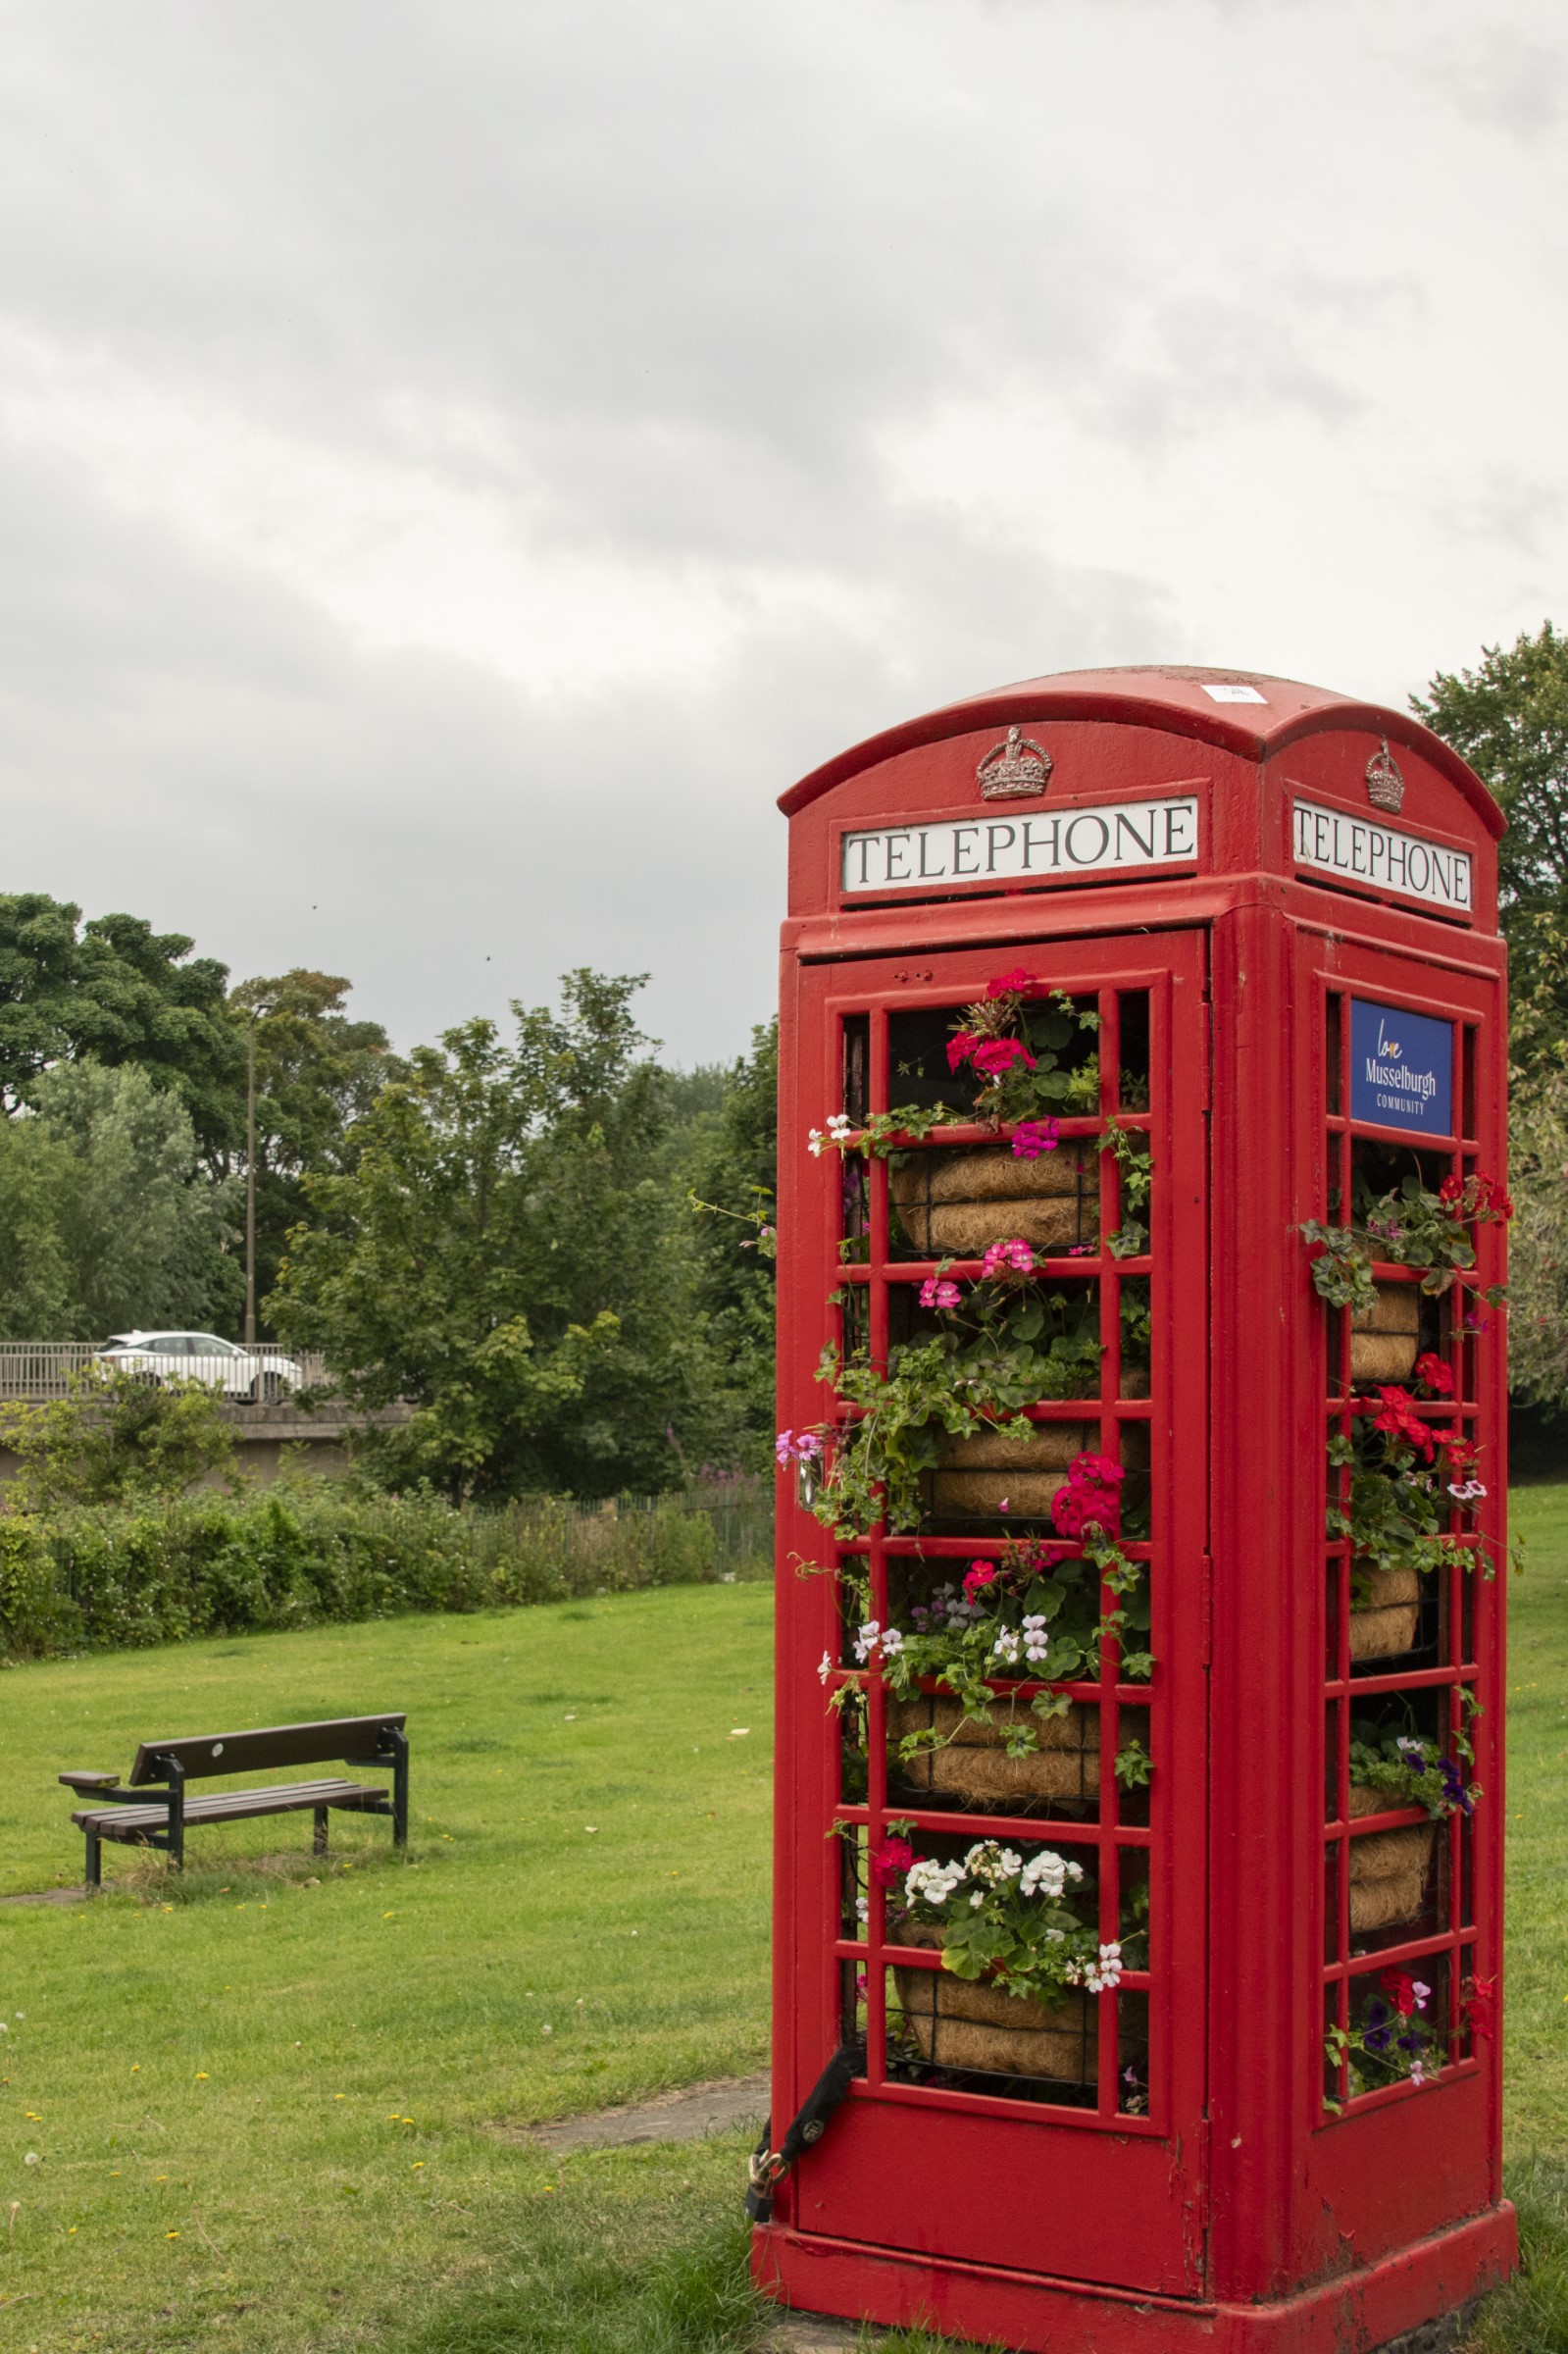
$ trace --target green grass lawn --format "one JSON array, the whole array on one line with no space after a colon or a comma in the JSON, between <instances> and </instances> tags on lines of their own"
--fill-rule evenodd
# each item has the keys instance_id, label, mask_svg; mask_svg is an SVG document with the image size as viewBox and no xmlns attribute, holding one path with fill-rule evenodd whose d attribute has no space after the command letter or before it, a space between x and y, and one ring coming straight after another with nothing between
<instances>
[{"instance_id":1,"label":"green grass lawn","mask_svg":"<svg viewBox=\"0 0 1568 2354\"><path fill-rule=\"evenodd\" d=\"M392 1863L383 1826L333 1822L334 1865L310 1862L308 1817L191 1837L192 1869L174 1890L121 1850L107 1859L120 1890L105 1902L0 1912L0 2155L11 2232L0 2244L0 2347L49 2354L224 2346L248 2354L739 2354L756 2333L742 2270L740 2136L552 2159L520 2130L531 2122L757 2068L766 2054L770 1595L740 1585L665 1591L481 1617L432 1617L27 1666L0 1678L6 1748L0 1889L41 1889L75 1880L81 1853L52 1773L65 1764L126 1768L137 1737L403 1706L411 1714L415 1838L408 1866ZM1568 2354L1568 1954L1561 1893L1568 1865L1568 1486L1518 1492L1514 1524L1529 1540L1529 1572L1511 1584L1507 2158L1534 2270L1485 2314L1475 2345L1491 2354Z\"/></svg>"},{"instance_id":2,"label":"green grass lawn","mask_svg":"<svg viewBox=\"0 0 1568 2354\"><path fill-rule=\"evenodd\" d=\"M423 2331L533 2235L563 2261L587 2236L620 2281L627 2257L735 2207L739 2143L551 2161L518 2131L527 2123L760 2067L766 2056L771 1594L744 1584L665 1591L484 1616L430 1617L37 1664L0 1678L5 1740L4 1887L40 1889L80 1876L80 1843L52 1773L68 1764L126 1769L137 1738L406 1707L412 1741L413 1836L408 1866L391 1863L387 1826L333 1817L336 1870L310 1862L308 1817L190 1835L191 1871L174 1901L127 1850L106 1851L122 1892L96 1903L0 1911L0 2167L17 2209L1 2263L0 2346L48 2350L230 2346L250 2354L385 2344ZM254 1868L286 1846L298 1878Z\"/></svg>"}]
</instances>

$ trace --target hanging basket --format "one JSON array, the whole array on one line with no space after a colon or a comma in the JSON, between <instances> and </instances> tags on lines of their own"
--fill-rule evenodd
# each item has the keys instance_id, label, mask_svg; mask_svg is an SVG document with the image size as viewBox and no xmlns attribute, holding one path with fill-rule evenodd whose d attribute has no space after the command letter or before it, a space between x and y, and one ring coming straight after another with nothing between
<instances>
[{"instance_id":1,"label":"hanging basket","mask_svg":"<svg viewBox=\"0 0 1568 2354\"><path fill-rule=\"evenodd\" d=\"M936 1519L998 1515L1004 1504L1013 1518L1046 1519L1069 1463L1090 1446L1093 1426L1079 1422L1047 1422L1034 1425L1031 1435L995 1430L944 1441L937 1469L929 1477L929 1512Z\"/></svg>"},{"instance_id":2,"label":"hanging basket","mask_svg":"<svg viewBox=\"0 0 1568 2354\"><path fill-rule=\"evenodd\" d=\"M1349 1842L1350 1931L1363 1932L1413 1919L1421 1913L1438 1825L1429 1822L1370 1834ZM1351 1784L1348 1811L1352 1819L1391 1810L1387 1795L1365 1786Z\"/></svg>"},{"instance_id":3,"label":"hanging basket","mask_svg":"<svg viewBox=\"0 0 1568 2354\"><path fill-rule=\"evenodd\" d=\"M937 1693L901 1699L888 1695L887 1727L890 1745L916 1732L934 1729L945 1745L903 1762L890 1759L889 1769L903 1787L936 1799L953 1799L972 1806L988 1805L1004 1811L1008 1805L1097 1799L1099 1788L1099 1710L1072 1702L1064 1715L1041 1719L1024 1705L998 1701L990 1707L986 1723L965 1715L960 1701ZM1008 1731L1017 1723L1029 1724L1039 1746L1022 1757L1010 1757L1005 1747Z\"/></svg>"},{"instance_id":4,"label":"hanging basket","mask_svg":"<svg viewBox=\"0 0 1568 2354\"><path fill-rule=\"evenodd\" d=\"M934 1971L894 1967L894 1977L899 2003L922 2059L940 2069L1014 2076L1042 2077L1079 2085L1095 2082L1097 2066L1096 2006L1079 1990L1067 1991L1059 2008L1004 1993L985 1983L958 1979L944 1970ZM915 1928L899 1933L904 1943L939 1949L941 1935L936 1929Z\"/></svg>"},{"instance_id":5,"label":"hanging basket","mask_svg":"<svg viewBox=\"0 0 1568 2354\"><path fill-rule=\"evenodd\" d=\"M1091 1140L1064 1145L1034 1159L1015 1158L1008 1144L975 1150L914 1151L889 1167L890 1196L911 1248L922 1256L980 1257L991 1243L1016 1237L1027 1241L1037 1253L1059 1254L1098 1238L1098 1150Z\"/></svg>"},{"instance_id":6,"label":"hanging basket","mask_svg":"<svg viewBox=\"0 0 1568 2354\"><path fill-rule=\"evenodd\" d=\"M1379 1659L1409 1651L1415 1646L1420 1613L1420 1573L1412 1566L1378 1568L1369 1563L1356 1563L1355 1574L1366 1590L1366 1600L1352 1606L1349 1615L1349 1655L1352 1662Z\"/></svg>"},{"instance_id":7,"label":"hanging basket","mask_svg":"<svg viewBox=\"0 0 1568 2354\"><path fill-rule=\"evenodd\" d=\"M1403 1383L1413 1374L1420 1344L1420 1291L1416 1284L1377 1283L1375 1305L1351 1317L1350 1368L1352 1381L1364 1383Z\"/></svg>"}]
</instances>

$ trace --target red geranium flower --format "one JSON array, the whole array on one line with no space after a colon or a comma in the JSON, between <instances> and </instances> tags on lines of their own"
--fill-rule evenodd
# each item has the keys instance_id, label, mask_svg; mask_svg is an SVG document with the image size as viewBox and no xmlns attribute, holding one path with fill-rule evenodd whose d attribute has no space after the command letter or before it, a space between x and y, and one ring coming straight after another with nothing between
<instances>
[{"instance_id":1,"label":"red geranium flower","mask_svg":"<svg viewBox=\"0 0 1568 2354\"><path fill-rule=\"evenodd\" d=\"M1430 1389L1444 1397L1454 1395L1454 1377L1451 1367L1432 1352L1427 1352L1417 1357L1414 1370L1417 1378Z\"/></svg>"},{"instance_id":2,"label":"red geranium flower","mask_svg":"<svg viewBox=\"0 0 1568 2354\"><path fill-rule=\"evenodd\" d=\"M980 1042L975 1034L960 1032L948 1041L946 1050L950 1072L956 1072L961 1064L971 1056Z\"/></svg>"},{"instance_id":3,"label":"red geranium flower","mask_svg":"<svg viewBox=\"0 0 1568 2354\"><path fill-rule=\"evenodd\" d=\"M913 1847L905 1837L889 1836L871 1852L870 1870L877 1884L885 1889L891 1886L908 1871L914 1861Z\"/></svg>"},{"instance_id":4,"label":"red geranium flower","mask_svg":"<svg viewBox=\"0 0 1568 2354\"><path fill-rule=\"evenodd\" d=\"M1491 1977L1473 1977L1465 1982L1462 1997L1462 2012L1465 2022L1473 2035L1479 2038L1489 2038L1495 2032L1496 2015L1496 1980L1494 1975Z\"/></svg>"},{"instance_id":5,"label":"red geranium flower","mask_svg":"<svg viewBox=\"0 0 1568 2354\"><path fill-rule=\"evenodd\" d=\"M1083 1538L1092 1526L1107 1538L1114 1539L1120 1532L1120 1485L1125 1476L1123 1467L1107 1457L1083 1453L1070 1463L1067 1484L1056 1492L1051 1507L1053 1524L1061 1536Z\"/></svg>"},{"instance_id":6,"label":"red geranium flower","mask_svg":"<svg viewBox=\"0 0 1568 2354\"><path fill-rule=\"evenodd\" d=\"M1408 2018L1416 2008L1415 1984L1411 1975L1396 1970L1387 1970L1380 1974L1379 1984L1389 1996L1401 2017Z\"/></svg>"},{"instance_id":7,"label":"red geranium flower","mask_svg":"<svg viewBox=\"0 0 1568 2354\"><path fill-rule=\"evenodd\" d=\"M1030 1050L1021 1041L1014 1039L997 1039L979 1042L972 1047L969 1057L975 1069L989 1077L1000 1077L1020 1061L1032 1069L1037 1067L1036 1059Z\"/></svg>"},{"instance_id":8,"label":"red geranium flower","mask_svg":"<svg viewBox=\"0 0 1568 2354\"><path fill-rule=\"evenodd\" d=\"M985 1561L975 1561L963 1580L963 1593L968 1602L975 1603L980 1599L986 1588L995 1582L997 1572L994 1564Z\"/></svg>"},{"instance_id":9,"label":"red geranium flower","mask_svg":"<svg viewBox=\"0 0 1568 2354\"><path fill-rule=\"evenodd\" d=\"M1006 973L993 978L986 984L986 997L989 1000L1008 994L1024 994L1037 986L1037 977L1022 967L1017 967Z\"/></svg>"},{"instance_id":10,"label":"red geranium flower","mask_svg":"<svg viewBox=\"0 0 1568 2354\"><path fill-rule=\"evenodd\" d=\"M1434 1458L1434 1435L1414 1410L1414 1402L1407 1391L1398 1386L1379 1386L1382 1407L1376 1416L1374 1427L1409 1445L1429 1461Z\"/></svg>"},{"instance_id":11,"label":"red geranium flower","mask_svg":"<svg viewBox=\"0 0 1568 2354\"><path fill-rule=\"evenodd\" d=\"M1462 1180L1452 1173L1442 1181L1439 1198L1451 1216L1460 1221L1471 1220L1506 1222L1515 1215L1512 1201L1497 1181L1478 1171Z\"/></svg>"}]
</instances>

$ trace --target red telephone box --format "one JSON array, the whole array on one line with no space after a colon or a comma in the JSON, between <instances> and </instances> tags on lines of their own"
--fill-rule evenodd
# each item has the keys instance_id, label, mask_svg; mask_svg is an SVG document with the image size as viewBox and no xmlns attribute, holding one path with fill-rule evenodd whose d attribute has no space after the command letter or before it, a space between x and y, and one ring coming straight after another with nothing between
<instances>
[{"instance_id":1,"label":"red telephone box","mask_svg":"<svg viewBox=\"0 0 1568 2354\"><path fill-rule=\"evenodd\" d=\"M1514 2220L1498 2181L1505 1385L1500 1314L1506 1014L1493 850L1503 820L1472 771L1411 718L1272 677L1155 668L1038 679L916 719L839 756L790 790L790 910L783 946L775 2139L841 2047L852 2088L784 2180L753 2246L757 2279L785 2304L1015 2348L1369 2351L1494 2285L1515 2263Z\"/></svg>"}]
</instances>

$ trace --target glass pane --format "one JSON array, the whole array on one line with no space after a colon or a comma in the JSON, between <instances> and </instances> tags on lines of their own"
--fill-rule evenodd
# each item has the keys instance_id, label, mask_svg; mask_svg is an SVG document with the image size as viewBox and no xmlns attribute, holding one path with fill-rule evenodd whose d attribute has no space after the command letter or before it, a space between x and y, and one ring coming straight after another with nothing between
<instances>
[{"instance_id":1,"label":"glass pane","mask_svg":"<svg viewBox=\"0 0 1568 2354\"><path fill-rule=\"evenodd\" d=\"M1119 993L1120 1064L1119 1106L1124 1111L1147 1111L1150 1104L1150 1028L1148 992L1139 991Z\"/></svg>"},{"instance_id":2,"label":"glass pane","mask_svg":"<svg viewBox=\"0 0 1568 2354\"><path fill-rule=\"evenodd\" d=\"M1148 2111L1150 2029L1150 1998L1145 1991L1124 1990L1117 1996L1118 2033L1118 2112L1131 2117L1145 2116Z\"/></svg>"}]
</instances>

